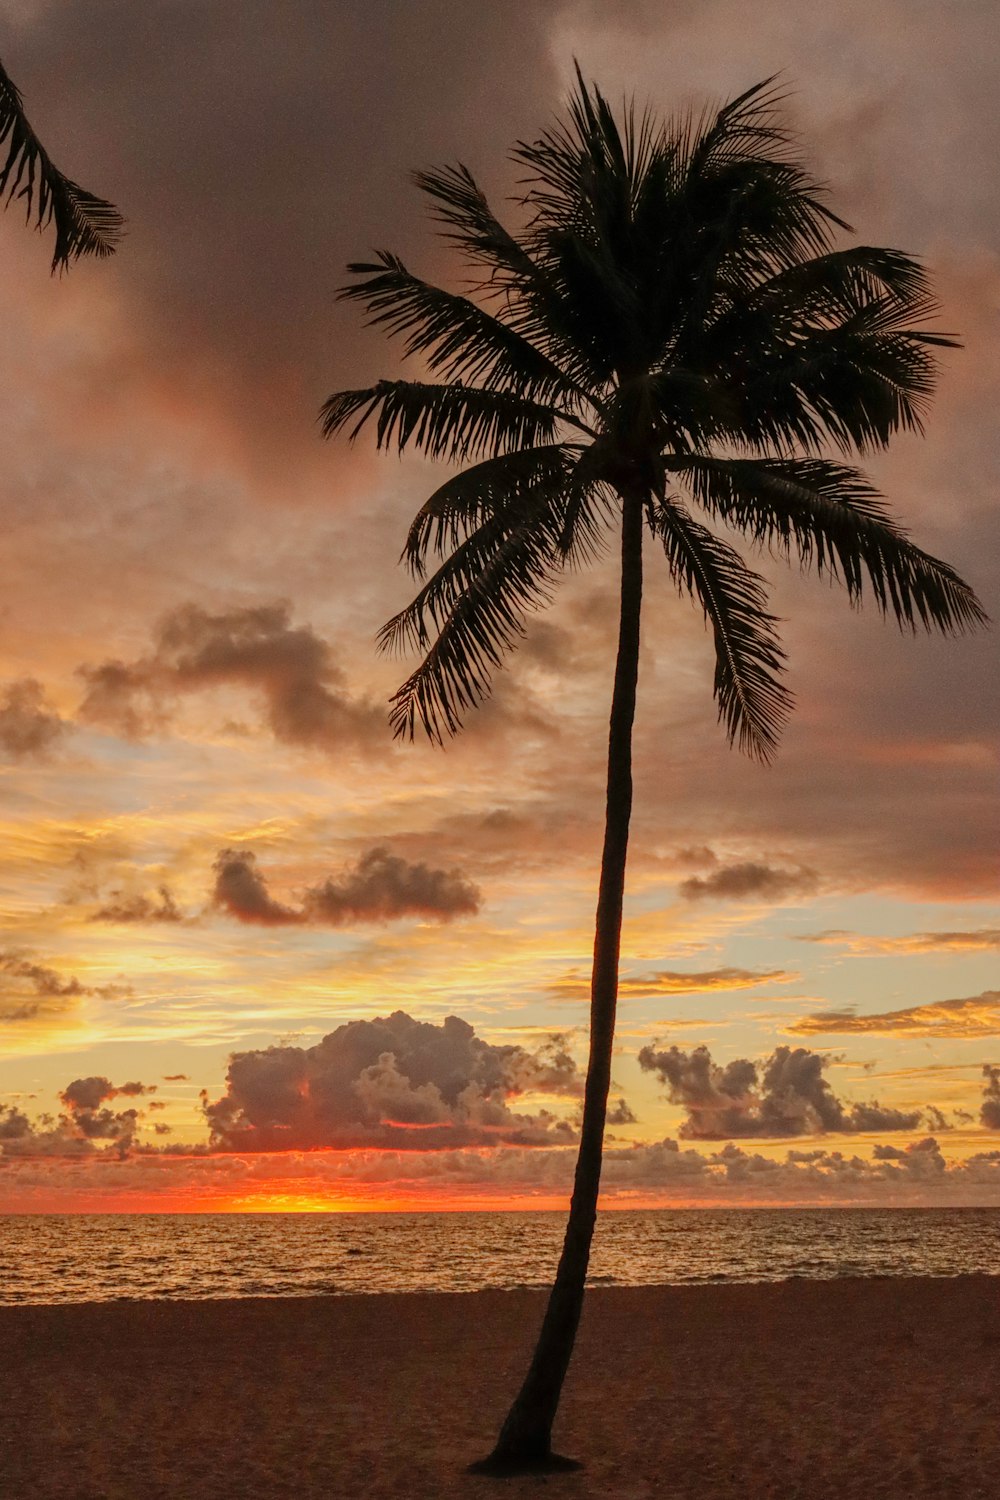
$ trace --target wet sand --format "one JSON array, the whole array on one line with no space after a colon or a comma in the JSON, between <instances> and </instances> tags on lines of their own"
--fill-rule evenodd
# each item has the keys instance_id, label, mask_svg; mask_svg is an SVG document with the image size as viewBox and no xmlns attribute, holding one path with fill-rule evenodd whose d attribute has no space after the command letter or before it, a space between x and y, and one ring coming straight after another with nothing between
<instances>
[{"instance_id":1,"label":"wet sand","mask_svg":"<svg viewBox=\"0 0 1000 1500\"><path fill-rule=\"evenodd\" d=\"M586 1464L578 1473L497 1481L464 1473L465 1464L486 1453L529 1353L543 1305L538 1293L519 1292L0 1308L0 1495L3 1500L375 1500L522 1500L779 1500L980 1500L1000 1496L1000 1277L793 1282L772 1285L594 1290L589 1299L557 1431L557 1447Z\"/></svg>"}]
</instances>

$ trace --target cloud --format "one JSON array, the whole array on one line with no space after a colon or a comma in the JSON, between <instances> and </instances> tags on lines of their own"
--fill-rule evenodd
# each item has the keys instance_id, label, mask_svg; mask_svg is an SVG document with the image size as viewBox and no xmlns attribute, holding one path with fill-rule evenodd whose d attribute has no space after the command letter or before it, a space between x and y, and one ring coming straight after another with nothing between
<instances>
[{"instance_id":1,"label":"cloud","mask_svg":"<svg viewBox=\"0 0 1000 1500\"><path fill-rule=\"evenodd\" d=\"M790 896L812 894L816 889L819 877L809 868L790 869L778 868L752 860L719 867L706 876L693 876L682 881L678 889L685 900L696 901L709 899L750 900L758 899L779 902Z\"/></svg>"},{"instance_id":2,"label":"cloud","mask_svg":"<svg viewBox=\"0 0 1000 1500\"><path fill-rule=\"evenodd\" d=\"M480 891L457 870L435 869L423 862L413 863L380 846L366 852L337 878L331 877L305 890L300 908L275 901L251 850L221 850L214 863L216 876L211 905L242 922L270 926L307 924L338 927L357 922L385 922L409 917L445 921L480 910Z\"/></svg>"},{"instance_id":3,"label":"cloud","mask_svg":"<svg viewBox=\"0 0 1000 1500\"><path fill-rule=\"evenodd\" d=\"M6 1022L26 1021L67 1010L79 997L93 992L74 976L63 976L48 965L38 963L21 951L5 950L0 952L0 1016Z\"/></svg>"},{"instance_id":4,"label":"cloud","mask_svg":"<svg viewBox=\"0 0 1000 1500\"><path fill-rule=\"evenodd\" d=\"M45 760L62 739L68 726L48 701L40 683L35 678L25 677L7 684L0 698L0 752L10 761Z\"/></svg>"},{"instance_id":5,"label":"cloud","mask_svg":"<svg viewBox=\"0 0 1000 1500\"><path fill-rule=\"evenodd\" d=\"M983 1066L983 1075L986 1080L983 1091L983 1099L980 1112L980 1123L986 1128L994 1130L1000 1129L1000 1068L987 1064Z\"/></svg>"},{"instance_id":6,"label":"cloud","mask_svg":"<svg viewBox=\"0 0 1000 1500\"><path fill-rule=\"evenodd\" d=\"M174 923L183 921L184 917L168 887L162 884L158 889L158 900L142 894L127 896L119 892L112 892L110 899L88 918L91 922L118 924Z\"/></svg>"},{"instance_id":7,"label":"cloud","mask_svg":"<svg viewBox=\"0 0 1000 1500\"><path fill-rule=\"evenodd\" d=\"M105 1106L117 1098L136 1098L155 1093L157 1086L130 1081L116 1087L104 1076L90 1076L72 1081L60 1095L60 1100L69 1112L68 1119L72 1132L87 1140L105 1140L114 1142L123 1150L133 1145L142 1114L135 1106L118 1112Z\"/></svg>"},{"instance_id":8,"label":"cloud","mask_svg":"<svg viewBox=\"0 0 1000 1500\"><path fill-rule=\"evenodd\" d=\"M342 668L335 662L332 647L308 626L292 626L289 605L280 602L213 613L190 603L165 616L155 631L153 652L132 662L113 660L78 668L87 690L79 710L80 719L133 739L142 739L167 725L178 696L224 686L245 687L261 701L266 722L275 739L286 744L338 752L351 745L389 743L385 711L348 693Z\"/></svg>"},{"instance_id":9,"label":"cloud","mask_svg":"<svg viewBox=\"0 0 1000 1500\"><path fill-rule=\"evenodd\" d=\"M453 1015L439 1025L418 1021L399 1010L386 1018L347 1022L312 1047L280 1046L234 1054L230 1059L225 1094L213 1102L203 1101L214 1150L249 1151L368 1147L422 1150L481 1144L551 1145L573 1140L573 1127L546 1110L515 1114L508 1101L531 1092L557 1093L569 1098L580 1097L581 1079L561 1039L554 1039L533 1053L517 1044L495 1046L478 1037L468 1023Z\"/></svg>"},{"instance_id":10,"label":"cloud","mask_svg":"<svg viewBox=\"0 0 1000 1500\"><path fill-rule=\"evenodd\" d=\"M830 929L816 933L796 935L798 941L844 947L857 954L873 954L988 951L1000 949L1000 928L982 928L968 930L925 932L893 937L866 935L841 929Z\"/></svg>"},{"instance_id":11,"label":"cloud","mask_svg":"<svg viewBox=\"0 0 1000 1500\"><path fill-rule=\"evenodd\" d=\"M793 982L802 977L798 972L779 969L757 971L734 967L722 967L712 970L696 972L661 970L645 975L621 975L618 991L620 997L639 998L663 995L692 994L748 989L767 984L781 984ZM571 970L553 983L549 988L554 998L564 1000L584 1000L590 997L590 978L577 970Z\"/></svg>"},{"instance_id":12,"label":"cloud","mask_svg":"<svg viewBox=\"0 0 1000 1500\"><path fill-rule=\"evenodd\" d=\"M4 1142L14 1142L21 1141L30 1135L32 1129L29 1117L15 1106L8 1106L0 1105L0 1151Z\"/></svg>"},{"instance_id":13,"label":"cloud","mask_svg":"<svg viewBox=\"0 0 1000 1500\"><path fill-rule=\"evenodd\" d=\"M82 1141L43 1153L53 1158L41 1164L3 1145L4 1111L0 1107L0 1169L4 1174L4 1201L26 1212L73 1203L96 1211L163 1207L164 1202L232 1207L234 1201L266 1202L273 1194L286 1204L290 1196L307 1192L312 1201L343 1202L345 1191L357 1200L370 1190L381 1201L394 1193L411 1206L463 1199L469 1206L527 1195L534 1201L564 1202L573 1182L574 1149L479 1146L418 1152L392 1149L198 1153L183 1145L140 1147L127 1152ZM1000 1150L980 1151L965 1159L947 1159L934 1136L900 1146L879 1142L868 1156L820 1147L791 1147L781 1156L749 1150L734 1141L708 1152L669 1138L606 1148L601 1192L609 1201L693 1205L818 1204L1000 1204Z\"/></svg>"},{"instance_id":14,"label":"cloud","mask_svg":"<svg viewBox=\"0 0 1000 1500\"><path fill-rule=\"evenodd\" d=\"M607 1113L606 1124L611 1127L616 1127L637 1124L638 1119L624 1097L620 1097L610 1105Z\"/></svg>"},{"instance_id":15,"label":"cloud","mask_svg":"<svg viewBox=\"0 0 1000 1500\"><path fill-rule=\"evenodd\" d=\"M479 890L457 870L434 869L424 863L411 863L381 846L367 852L338 879L330 878L305 892L304 910L309 921L337 926L352 921L386 921L409 915L443 920L477 913L481 903Z\"/></svg>"},{"instance_id":16,"label":"cloud","mask_svg":"<svg viewBox=\"0 0 1000 1500\"><path fill-rule=\"evenodd\" d=\"M1000 1034L1000 990L984 991L977 996L932 1002L877 1014L860 1014L853 1008L813 1013L802 1017L782 1028L788 1033L797 1035L866 1034L961 1038Z\"/></svg>"},{"instance_id":17,"label":"cloud","mask_svg":"<svg viewBox=\"0 0 1000 1500\"><path fill-rule=\"evenodd\" d=\"M221 850L214 861L215 881L212 897L212 906L245 923L266 926L293 925L305 921L303 913L278 902L270 895L265 878L257 866L255 854L248 850Z\"/></svg>"},{"instance_id":18,"label":"cloud","mask_svg":"<svg viewBox=\"0 0 1000 1500\"><path fill-rule=\"evenodd\" d=\"M129 1082L116 1086L103 1076L90 1076L72 1081L59 1096L66 1107L75 1112L93 1110L103 1103L119 1097L140 1097L157 1092L157 1085L145 1085L139 1082Z\"/></svg>"},{"instance_id":19,"label":"cloud","mask_svg":"<svg viewBox=\"0 0 1000 1500\"><path fill-rule=\"evenodd\" d=\"M669 1101L686 1108L687 1118L679 1131L681 1138L711 1140L738 1137L776 1138L809 1134L846 1133L913 1129L920 1123L921 1111L903 1112L871 1102L846 1105L835 1094L823 1075L831 1060L808 1049L779 1046L766 1058L755 1062L745 1058L718 1065L704 1044L687 1053L675 1046L660 1050L649 1044L638 1052L639 1068L654 1073L666 1087Z\"/></svg>"},{"instance_id":20,"label":"cloud","mask_svg":"<svg viewBox=\"0 0 1000 1500\"><path fill-rule=\"evenodd\" d=\"M70 1008L81 997L119 998L131 993L129 986L118 984L93 986L84 984L75 976L65 976L45 963L39 963L23 950L0 950L0 1019L7 1021L28 1021L47 1015L58 1014Z\"/></svg>"},{"instance_id":21,"label":"cloud","mask_svg":"<svg viewBox=\"0 0 1000 1500\"><path fill-rule=\"evenodd\" d=\"M156 1086L134 1081L115 1086L107 1077L95 1075L72 1080L58 1096L66 1111L55 1118L45 1113L33 1122L15 1108L0 1107L0 1159L40 1157L81 1157L106 1149L121 1158L135 1147L144 1112L134 1105L119 1111L108 1106L119 1098L136 1099L156 1093Z\"/></svg>"}]
</instances>

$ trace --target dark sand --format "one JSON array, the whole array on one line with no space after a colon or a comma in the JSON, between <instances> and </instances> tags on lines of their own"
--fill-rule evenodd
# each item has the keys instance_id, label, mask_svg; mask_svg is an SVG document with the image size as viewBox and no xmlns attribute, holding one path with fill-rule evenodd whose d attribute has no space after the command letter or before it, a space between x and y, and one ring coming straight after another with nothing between
<instances>
[{"instance_id":1,"label":"dark sand","mask_svg":"<svg viewBox=\"0 0 1000 1500\"><path fill-rule=\"evenodd\" d=\"M564 1500L779 1500L997 1500L1000 1495L1000 1278L970 1277L953 1280L796 1281L773 1285L594 1290L588 1301L558 1429L558 1447L586 1463L579 1473L501 1481L465 1475L464 1464L486 1452L529 1351L543 1304L536 1293L490 1293L0 1308L0 1495L3 1500L296 1500L404 1497L422 1500L540 1497Z\"/></svg>"}]
</instances>

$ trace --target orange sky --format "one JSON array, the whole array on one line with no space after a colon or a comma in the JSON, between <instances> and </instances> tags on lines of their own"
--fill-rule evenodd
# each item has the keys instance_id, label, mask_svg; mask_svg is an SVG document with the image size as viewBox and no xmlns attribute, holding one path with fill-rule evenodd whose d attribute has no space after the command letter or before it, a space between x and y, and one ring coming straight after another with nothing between
<instances>
[{"instance_id":1,"label":"orange sky","mask_svg":"<svg viewBox=\"0 0 1000 1500\"><path fill-rule=\"evenodd\" d=\"M574 54L614 100L627 90L663 110L721 100L780 68L790 82L789 117L861 242L893 244L925 257L962 351L949 354L926 438L904 437L871 470L919 541L968 575L995 618L1000 610L995 370L1000 356L1000 131L994 106L1000 18L992 0L757 2L680 3L505 0L455 13L448 3L241 4L112 0L100 8L16 2L0 18L0 52L59 166L124 208L129 232L116 258L49 279L47 249L10 210L0 220L0 472L6 519L0 674L0 1210L473 1206L563 1203L580 1089L613 634L613 569L570 577L460 739L445 751L391 743L383 708L405 665L376 658L372 638L410 586L395 562L408 521L436 479L432 466L322 444L314 417L329 391L399 372L399 354L333 298L346 262L384 244L446 282L457 273L406 181L410 167L462 158L501 204L514 187L506 147L544 124L565 92ZM636 739L636 798L606 1195L622 1203L997 1201L1000 1089L984 1068L1000 1063L1000 697L995 635L955 642L902 639L823 587L770 564L798 703L776 766L756 767L726 749L711 699L711 649L698 616L650 581ZM763 1140L752 1133L769 1061L778 1056L807 1110L810 1132ZM758 1064L752 1098L726 1093L729 1063Z\"/></svg>"}]
</instances>

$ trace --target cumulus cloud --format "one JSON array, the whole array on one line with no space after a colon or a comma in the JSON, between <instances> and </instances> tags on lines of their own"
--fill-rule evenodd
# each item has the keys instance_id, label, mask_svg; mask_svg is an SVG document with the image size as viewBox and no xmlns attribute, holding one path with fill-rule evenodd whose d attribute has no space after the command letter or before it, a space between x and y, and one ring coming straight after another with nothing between
<instances>
[{"instance_id":1,"label":"cumulus cloud","mask_svg":"<svg viewBox=\"0 0 1000 1500\"><path fill-rule=\"evenodd\" d=\"M135 1147L144 1112L134 1105L118 1110L109 1106L117 1099L138 1099L156 1093L156 1086L133 1081L115 1085L105 1076L94 1075L72 1080L58 1096L65 1112L56 1117L44 1114L32 1121L16 1107L0 1108L0 1158L87 1156L105 1149L122 1157Z\"/></svg>"},{"instance_id":2,"label":"cumulus cloud","mask_svg":"<svg viewBox=\"0 0 1000 1500\"><path fill-rule=\"evenodd\" d=\"M694 972L660 970L644 975L622 975L619 981L619 997L630 998L652 997L662 995L692 994L745 989L767 984L782 984L797 981L801 976L798 972L779 969L758 971L735 967L722 967L711 970ZM549 986L554 998L566 1000L586 1000L590 994L590 976L573 969Z\"/></svg>"},{"instance_id":3,"label":"cumulus cloud","mask_svg":"<svg viewBox=\"0 0 1000 1500\"><path fill-rule=\"evenodd\" d=\"M906 1112L885 1107L874 1101L846 1105L834 1092L824 1076L830 1059L805 1048L778 1047L763 1060L736 1059L724 1065L717 1064L704 1044L687 1053L674 1045L663 1050L647 1044L638 1054L640 1069L654 1073L665 1087L670 1102L684 1107L688 1115L680 1130L680 1138L713 1140L735 1137L775 1138L822 1133L848 1133L913 1129L921 1122L921 1111Z\"/></svg>"},{"instance_id":4,"label":"cumulus cloud","mask_svg":"<svg viewBox=\"0 0 1000 1500\"><path fill-rule=\"evenodd\" d=\"M712 900L766 900L778 903L789 897L812 894L817 889L818 879L816 872L808 868L788 869L753 861L747 861L721 866L705 876L691 876L680 883L679 892L687 901Z\"/></svg>"},{"instance_id":5,"label":"cumulus cloud","mask_svg":"<svg viewBox=\"0 0 1000 1500\"><path fill-rule=\"evenodd\" d=\"M41 685L35 678L25 677L7 684L0 697L0 753L10 761L44 760L64 737L67 727L65 722L48 701Z\"/></svg>"},{"instance_id":6,"label":"cumulus cloud","mask_svg":"<svg viewBox=\"0 0 1000 1500\"><path fill-rule=\"evenodd\" d=\"M783 1028L789 1033L799 1035L848 1034L873 1034L960 1038L1000 1034L1000 990L984 991L978 996L937 1001L876 1014L860 1014L853 1008L816 1012L802 1017Z\"/></svg>"},{"instance_id":7,"label":"cumulus cloud","mask_svg":"<svg viewBox=\"0 0 1000 1500\"><path fill-rule=\"evenodd\" d=\"M129 738L141 739L168 724L172 705L182 695L222 686L244 687L260 700L270 732L282 743L333 751L359 744L371 746L388 738L384 710L351 695L330 645L309 626L292 626L289 606L282 602L212 613L192 603L167 614L156 629L152 652L132 662L112 660L78 669L87 689L79 710L80 719Z\"/></svg>"},{"instance_id":8,"label":"cumulus cloud","mask_svg":"<svg viewBox=\"0 0 1000 1500\"><path fill-rule=\"evenodd\" d=\"M480 1144L549 1145L573 1140L573 1127L544 1108L528 1114L513 1111L510 1101L528 1093L543 1092L578 1098L581 1086L579 1074L561 1039L552 1040L533 1053L517 1044L495 1046L478 1037L470 1024L453 1015L439 1025L418 1021L400 1010L387 1017L345 1023L312 1047L276 1046L232 1055L223 1096L203 1103L214 1149L256 1151L377 1146L419 1150Z\"/></svg>"},{"instance_id":9,"label":"cumulus cloud","mask_svg":"<svg viewBox=\"0 0 1000 1500\"><path fill-rule=\"evenodd\" d=\"M105 1140L117 1143L119 1147L126 1148L132 1145L139 1126L141 1111L134 1107L116 1111L108 1107L111 1101L120 1098L137 1098L156 1092L156 1085L144 1085L139 1082L129 1082L116 1086L105 1076L89 1076L72 1081L60 1095L60 1100L69 1112L66 1118L73 1132L87 1140Z\"/></svg>"},{"instance_id":10,"label":"cumulus cloud","mask_svg":"<svg viewBox=\"0 0 1000 1500\"><path fill-rule=\"evenodd\" d=\"M338 877L331 877L305 890L298 908L280 902L274 898L251 850L221 850L214 863L215 877L211 905L240 921L267 926L309 924L339 927L353 922L383 922L410 917L446 921L479 911L480 891L457 870L433 868L425 863L408 861L381 845L368 851Z\"/></svg>"},{"instance_id":11,"label":"cumulus cloud","mask_svg":"<svg viewBox=\"0 0 1000 1500\"><path fill-rule=\"evenodd\" d=\"M96 1109L103 1103L119 1097L139 1097L157 1092L157 1085L145 1085L140 1082L129 1082L116 1086L103 1076L89 1076L71 1082L59 1096L61 1100L70 1110L77 1112Z\"/></svg>"}]
</instances>

